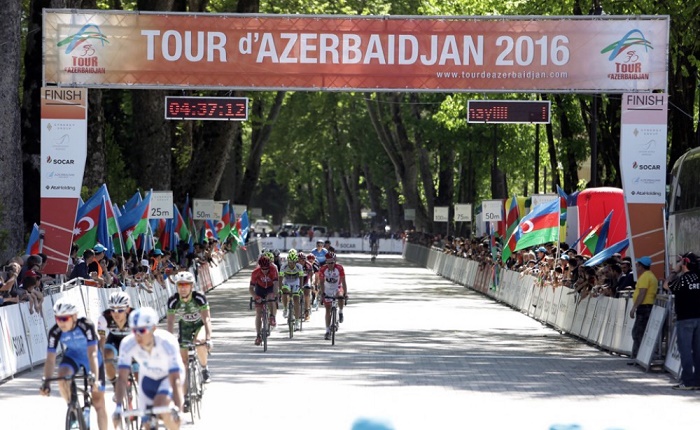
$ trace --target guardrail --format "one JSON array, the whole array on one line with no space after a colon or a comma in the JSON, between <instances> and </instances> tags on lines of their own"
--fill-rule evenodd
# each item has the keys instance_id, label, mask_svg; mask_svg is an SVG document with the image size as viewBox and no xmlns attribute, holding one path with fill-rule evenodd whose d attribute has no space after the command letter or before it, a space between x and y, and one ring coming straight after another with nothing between
<instances>
[{"instance_id":1,"label":"guardrail","mask_svg":"<svg viewBox=\"0 0 700 430\"><path fill-rule=\"evenodd\" d=\"M51 287L45 291L54 292L45 296L41 312L31 312L28 303L23 303L0 307L0 381L28 369L32 369L45 361L47 350L47 333L55 324L53 305L58 299L68 296L81 305L79 316L87 316L91 321L96 322L103 311L107 308L106 304L110 294L120 288L99 288L84 285L78 281L74 280L67 283ZM221 284L252 262L256 261L260 248L259 241L251 241L244 250L239 248L233 253L224 254L224 259L215 265L206 263L189 269L196 277L195 289L205 293ZM164 285L154 282L151 292L137 286L127 286L124 290L130 295L133 307L149 306L155 308L162 320L166 315L168 297L177 291L167 278Z\"/></svg>"},{"instance_id":2,"label":"guardrail","mask_svg":"<svg viewBox=\"0 0 700 430\"><path fill-rule=\"evenodd\" d=\"M604 350L624 355L632 355L632 328L635 322L628 314L633 303L630 297L619 298L603 297L589 298L576 302L576 294L569 294L574 290L564 287L555 288L537 285L535 277L510 270L500 270L498 283L494 285L492 265L481 265L475 261L447 254L437 250L414 244L406 244L403 257L407 260L427 268L441 276L479 292L511 307L555 329L579 338ZM675 331L672 324L673 310L673 296L658 294L636 361L643 367L648 370L652 364L664 364L664 368L677 377L680 370L680 361L675 342Z\"/></svg>"}]
</instances>

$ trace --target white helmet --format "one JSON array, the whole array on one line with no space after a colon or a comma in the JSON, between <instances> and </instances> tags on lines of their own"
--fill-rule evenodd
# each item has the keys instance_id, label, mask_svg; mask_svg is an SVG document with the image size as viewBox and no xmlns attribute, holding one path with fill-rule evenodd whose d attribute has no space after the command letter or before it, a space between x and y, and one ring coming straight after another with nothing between
<instances>
[{"instance_id":1,"label":"white helmet","mask_svg":"<svg viewBox=\"0 0 700 430\"><path fill-rule=\"evenodd\" d=\"M120 292L115 292L110 295L108 302L108 308L111 309L125 308L130 307L130 298L128 294L122 291L118 291Z\"/></svg>"},{"instance_id":2,"label":"white helmet","mask_svg":"<svg viewBox=\"0 0 700 430\"><path fill-rule=\"evenodd\" d=\"M53 309L55 316L61 316L74 315L78 313L78 309L76 305L67 297L63 297L58 300L55 304Z\"/></svg>"},{"instance_id":3,"label":"white helmet","mask_svg":"<svg viewBox=\"0 0 700 430\"><path fill-rule=\"evenodd\" d=\"M189 283L194 284L195 282L195 278L193 274L191 272L187 271L182 271L180 272L179 272L174 275L174 279L176 284L181 283Z\"/></svg>"},{"instance_id":4,"label":"white helmet","mask_svg":"<svg viewBox=\"0 0 700 430\"><path fill-rule=\"evenodd\" d=\"M158 316L156 312L153 308L147 307L143 307L131 312L129 316L129 325L131 328L150 327L157 325L159 320Z\"/></svg>"}]
</instances>

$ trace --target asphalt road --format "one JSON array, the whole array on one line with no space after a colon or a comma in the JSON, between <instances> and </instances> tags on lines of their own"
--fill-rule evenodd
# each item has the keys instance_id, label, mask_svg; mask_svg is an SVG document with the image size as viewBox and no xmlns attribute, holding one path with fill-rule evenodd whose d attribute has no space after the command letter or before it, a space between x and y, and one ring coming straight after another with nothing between
<instances>
[{"instance_id":1,"label":"asphalt road","mask_svg":"<svg viewBox=\"0 0 700 430\"><path fill-rule=\"evenodd\" d=\"M700 429L700 392L677 392L669 389L673 383L666 373L645 373L637 367L626 366L627 359L608 354L555 331L511 309L402 260L399 256L382 256L373 264L366 255L339 255L346 270L350 299L335 347L323 339L322 315L317 311L301 332L288 340L284 324L272 333L267 354L254 344L253 312L248 309L247 286L252 266L209 293L214 325L214 350L210 360L213 382L207 386L202 420L183 426L189 429L397 429L547 429L576 424L583 430L624 429ZM40 376L38 368L0 385L1 429L63 429L65 406L59 397L44 398L37 395Z\"/></svg>"}]
</instances>

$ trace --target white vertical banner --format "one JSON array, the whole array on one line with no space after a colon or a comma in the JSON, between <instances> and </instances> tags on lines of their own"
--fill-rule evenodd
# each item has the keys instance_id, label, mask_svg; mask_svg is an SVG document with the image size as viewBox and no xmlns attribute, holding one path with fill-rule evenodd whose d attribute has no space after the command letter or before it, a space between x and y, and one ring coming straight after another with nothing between
<instances>
[{"instance_id":1,"label":"white vertical banner","mask_svg":"<svg viewBox=\"0 0 700 430\"><path fill-rule=\"evenodd\" d=\"M668 103L666 94L624 94L622 103L620 157L620 165L624 195L627 203L644 203L665 204L667 131L667 115Z\"/></svg>"},{"instance_id":2,"label":"white vertical banner","mask_svg":"<svg viewBox=\"0 0 700 430\"><path fill-rule=\"evenodd\" d=\"M447 206L443 206L437 207L438 206L434 207L434 217L433 221L436 222L448 222L449 220L449 207Z\"/></svg>"},{"instance_id":3,"label":"white vertical banner","mask_svg":"<svg viewBox=\"0 0 700 430\"><path fill-rule=\"evenodd\" d=\"M454 221L459 222L472 222L472 204L455 204L455 212Z\"/></svg>"}]
</instances>

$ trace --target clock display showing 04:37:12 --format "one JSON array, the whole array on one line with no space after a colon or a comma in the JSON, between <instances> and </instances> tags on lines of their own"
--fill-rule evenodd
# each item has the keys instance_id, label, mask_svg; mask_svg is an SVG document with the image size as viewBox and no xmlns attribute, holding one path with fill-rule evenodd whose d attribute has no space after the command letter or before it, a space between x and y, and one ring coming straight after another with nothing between
<instances>
[{"instance_id":1,"label":"clock display showing 04:37:12","mask_svg":"<svg viewBox=\"0 0 700 430\"><path fill-rule=\"evenodd\" d=\"M240 97L199 97L177 96L167 96L165 102L165 119L172 120L213 120L244 121L248 119L248 98Z\"/></svg>"}]
</instances>

